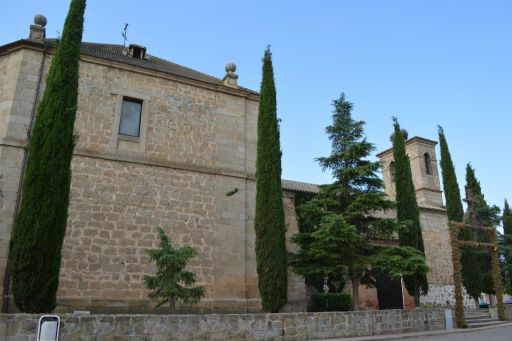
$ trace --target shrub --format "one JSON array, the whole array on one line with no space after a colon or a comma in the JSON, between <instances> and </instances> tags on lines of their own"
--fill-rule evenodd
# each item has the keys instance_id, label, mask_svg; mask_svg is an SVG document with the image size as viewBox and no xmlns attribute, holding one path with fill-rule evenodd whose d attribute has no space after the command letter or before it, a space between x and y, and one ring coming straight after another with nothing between
<instances>
[{"instance_id":1,"label":"shrub","mask_svg":"<svg viewBox=\"0 0 512 341\"><path fill-rule=\"evenodd\" d=\"M160 243L160 247L153 249L146 249L145 251L156 264L157 272L155 276L150 276L146 275L143 280L146 287L150 290L149 297L156 302L158 307L165 303L169 303L170 311L174 314L176 301L181 301L185 303L198 303L204 295L204 289L202 286L192 287L196 282L196 278L195 274L185 269L190 258L195 257L198 253L192 248L187 246L180 248L176 248L172 246L171 241L162 228L158 228Z\"/></svg>"},{"instance_id":2,"label":"shrub","mask_svg":"<svg viewBox=\"0 0 512 341\"><path fill-rule=\"evenodd\" d=\"M314 294L313 297L315 303L315 307L314 311L347 311L352 310L351 295L345 292L331 293L326 293L320 292Z\"/></svg>"}]
</instances>

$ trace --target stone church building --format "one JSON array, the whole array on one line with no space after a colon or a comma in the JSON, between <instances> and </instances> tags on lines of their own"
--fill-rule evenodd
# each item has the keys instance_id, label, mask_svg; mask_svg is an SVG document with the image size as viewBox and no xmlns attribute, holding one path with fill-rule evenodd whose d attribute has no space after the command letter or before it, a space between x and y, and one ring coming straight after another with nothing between
<instances>
[{"instance_id":1,"label":"stone church building","mask_svg":"<svg viewBox=\"0 0 512 341\"><path fill-rule=\"evenodd\" d=\"M63 246L57 311L85 309L95 312L133 312L154 311L142 281L143 275L156 271L144 250L158 245L157 227L161 226L171 237L175 245L190 245L199 252L189 265L205 289L205 298L193 307L182 306L182 311L223 312L258 311L260 306L254 248L255 172L258 93L237 85L236 65L229 63L222 80L153 56L141 45L127 46L83 42L81 50L78 108L75 125L77 140L72 161L71 193L67 228ZM24 166L27 137L44 90L47 73L55 51L56 40L45 38L45 18L37 15L27 38L0 46L0 284L4 299L9 297L9 278L6 267L13 222L20 199L21 177ZM422 301L426 304L444 304L454 296L446 212L442 206L441 192L433 141L416 137L407 141L421 213L421 219L427 259L433 271L428 275L432 291ZM283 180L284 201L288 237L298 231L293 195L299 192L315 193L319 190L315 185ZM285 310L304 310L307 299L305 282L300 277L289 273L289 303ZM387 193L393 198L393 171L392 154L390 150L380 153ZM377 290L360 287L362 307L378 308Z\"/></svg>"}]
</instances>

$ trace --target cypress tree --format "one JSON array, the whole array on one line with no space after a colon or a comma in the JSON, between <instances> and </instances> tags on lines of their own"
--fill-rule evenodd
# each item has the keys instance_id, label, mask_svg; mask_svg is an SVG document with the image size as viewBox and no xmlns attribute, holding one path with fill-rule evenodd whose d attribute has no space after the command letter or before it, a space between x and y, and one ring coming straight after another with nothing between
<instances>
[{"instance_id":1,"label":"cypress tree","mask_svg":"<svg viewBox=\"0 0 512 341\"><path fill-rule=\"evenodd\" d=\"M70 167L74 143L73 131L77 104L80 48L83 29L83 19L85 8L85 0L72 0L61 38L58 44L48 76L45 93L39 106L33 131L29 140L27 164L23 184L23 195L20 210L17 216L11 247L12 275L12 285L15 303L21 311L32 313L52 312L56 303L56 293L58 286L62 244L66 227L71 171Z\"/></svg>"},{"instance_id":2,"label":"cypress tree","mask_svg":"<svg viewBox=\"0 0 512 341\"><path fill-rule=\"evenodd\" d=\"M462 222L464 214L460 192L454 167L443 129L439 125L439 139L441 155L441 166L443 186L445 196L448 220L453 221Z\"/></svg>"},{"instance_id":3,"label":"cypress tree","mask_svg":"<svg viewBox=\"0 0 512 341\"><path fill-rule=\"evenodd\" d=\"M471 165L467 163L466 172L466 199L468 206L466 214L466 222L479 226L494 226L498 225L500 221L499 214L500 209L496 205L490 206L488 205L482 192L480 181L476 178L475 171Z\"/></svg>"},{"instance_id":4,"label":"cypress tree","mask_svg":"<svg viewBox=\"0 0 512 341\"><path fill-rule=\"evenodd\" d=\"M494 293L491 264L491 254L489 250L483 249L466 249L462 251L461 263L463 268L462 273L464 287L470 296L477 302L479 297L482 292L490 294ZM488 205L482 192L480 183L476 177L474 170L469 163L466 168L466 184L465 188L467 208L465 216L465 221L469 224L486 227L491 226L496 226L499 221L498 213L499 209L495 206ZM466 230L461 232L460 238L466 240L474 240L482 242L490 242L488 233L476 230L470 231Z\"/></svg>"},{"instance_id":5,"label":"cypress tree","mask_svg":"<svg viewBox=\"0 0 512 341\"><path fill-rule=\"evenodd\" d=\"M500 251L503 256L502 265L503 278L505 283L505 291L508 295L512 294L512 212L506 199L505 202L502 217L502 223L504 234L502 238L500 247L501 249Z\"/></svg>"},{"instance_id":6,"label":"cypress tree","mask_svg":"<svg viewBox=\"0 0 512 341\"><path fill-rule=\"evenodd\" d=\"M512 235L512 212L506 199L504 203L504 208L502 217L502 221L504 233L506 235Z\"/></svg>"},{"instance_id":7,"label":"cypress tree","mask_svg":"<svg viewBox=\"0 0 512 341\"><path fill-rule=\"evenodd\" d=\"M264 52L258 119L258 131L256 173L256 211L255 215L256 253L258 284L263 310L269 312L277 312L287 303L287 266L285 236L285 225L281 181L281 154L279 138L279 130L276 109L276 95L271 54L269 47Z\"/></svg>"},{"instance_id":8,"label":"cypress tree","mask_svg":"<svg viewBox=\"0 0 512 341\"><path fill-rule=\"evenodd\" d=\"M393 155L395 163L395 176L396 194L397 218L399 222L407 222L407 228L403 229L399 231L399 238L400 246L409 246L418 250L424 255L424 244L421 231L419 215L419 209L417 204L410 163L409 159L406 153L404 137L397 119L394 117ZM426 274L412 277L404 277L404 282L409 293L414 296L416 305L420 307L420 292L424 294L428 293L428 284Z\"/></svg>"}]
</instances>

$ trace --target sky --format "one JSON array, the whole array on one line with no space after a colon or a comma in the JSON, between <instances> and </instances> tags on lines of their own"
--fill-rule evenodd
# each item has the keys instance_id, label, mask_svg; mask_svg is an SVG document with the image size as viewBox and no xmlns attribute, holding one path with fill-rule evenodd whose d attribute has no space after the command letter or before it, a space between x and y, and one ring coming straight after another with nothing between
<instances>
[{"instance_id":1,"label":"sky","mask_svg":"<svg viewBox=\"0 0 512 341\"><path fill-rule=\"evenodd\" d=\"M227 1L87 0L83 41L123 44L121 31L128 22L128 42L147 46L148 53L220 78L225 74L224 65L229 61L236 62L239 85L259 91L261 76L261 61L265 47L270 44L273 57L281 135L283 178L320 184L332 182L331 173L322 171L315 158L330 155L330 144L324 128L331 123L332 103L343 92L354 105L353 118L366 121L365 132L369 141L375 144L375 153L390 147L389 137L392 130L392 116L396 116L409 135L438 140L437 125L441 125L444 129L455 166L460 187L463 193L466 163L471 162L488 203L502 207L505 197L512 201L512 183L510 179L512 136L512 2L507 0L414 0L262 1ZM0 45L27 37L35 13L47 16L47 37L57 37L61 31L69 5L69 0L2 0Z\"/></svg>"}]
</instances>

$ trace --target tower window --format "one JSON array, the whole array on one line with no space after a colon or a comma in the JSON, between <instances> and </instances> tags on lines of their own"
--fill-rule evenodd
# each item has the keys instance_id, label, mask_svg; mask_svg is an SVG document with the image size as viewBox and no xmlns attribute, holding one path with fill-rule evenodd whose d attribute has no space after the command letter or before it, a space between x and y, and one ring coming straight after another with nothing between
<instances>
[{"instance_id":1,"label":"tower window","mask_svg":"<svg viewBox=\"0 0 512 341\"><path fill-rule=\"evenodd\" d=\"M429 154L427 153L424 154L424 159L426 171L426 174L430 175L433 174L432 170L431 159Z\"/></svg>"},{"instance_id":2,"label":"tower window","mask_svg":"<svg viewBox=\"0 0 512 341\"><path fill-rule=\"evenodd\" d=\"M390 162L389 166L391 178L391 183L395 183L395 162L393 161L391 162Z\"/></svg>"}]
</instances>

